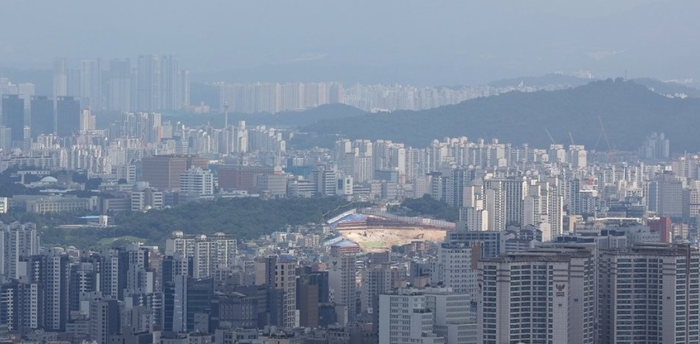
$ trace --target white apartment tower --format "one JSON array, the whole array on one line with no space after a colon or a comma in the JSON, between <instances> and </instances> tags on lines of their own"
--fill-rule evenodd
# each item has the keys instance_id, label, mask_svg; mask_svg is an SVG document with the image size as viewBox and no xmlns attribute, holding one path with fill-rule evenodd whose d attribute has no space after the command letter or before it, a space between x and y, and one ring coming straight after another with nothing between
<instances>
[{"instance_id":1,"label":"white apartment tower","mask_svg":"<svg viewBox=\"0 0 700 344\"><path fill-rule=\"evenodd\" d=\"M386 344L392 344L415 343L415 344L444 343L444 338L438 336L433 332L434 314L432 310L428 308L426 300L426 295L419 290L409 289L402 289L394 294L383 294L379 296L379 343Z\"/></svg>"},{"instance_id":2,"label":"white apartment tower","mask_svg":"<svg viewBox=\"0 0 700 344\"><path fill-rule=\"evenodd\" d=\"M191 243L192 247L193 267L193 278L203 278L213 276L217 270L224 269L232 266L237 252L237 241L219 232L210 237L203 235L199 235ZM185 252L190 249L185 246Z\"/></svg>"},{"instance_id":3,"label":"white apartment tower","mask_svg":"<svg viewBox=\"0 0 700 344\"><path fill-rule=\"evenodd\" d=\"M2 248L2 253L0 256L0 274L5 279L14 279L19 278L18 264L21 258L39 254L40 239L35 224L31 223L21 224L15 223L8 225L0 225L0 248Z\"/></svg>"},{"instance_id":4,"label":"white apartment tower","mask_svg":"<svg viewBox=\"0 0 700 344\"><path fill-rule=\"evenodd\" d=\"M472 249L464 243L442 243L438 249L438 263L437 280L433 280L434 283L442 282L444 286L450 288L456 293L468 295L471 299L476 291L476 270L472 264Z\"/></svg>"},{"instance_id":5,"label":"white apartment tower","mask_svg":"<svg viewBox=\"0 0 700 344\"><path fill-rule=\"evenodd\" d=\"M356 283L357 276L356 255L359 251L359 247L356 243L346 240L344 240L332 245L330 249L330 259L328 264L330 296L333 302L337 304L346 306L348 311L348 319L353 321L357 296L356 293L357 288Z\"/></svg>"},{"instance_id":6,"label":"white apartment tower","mask_svg":"<svg viewBox=\"0 0 700 344\"><path fill-rule=\"evenodd\" d=\"M170 239L166 239L165 255L174 255L175 253L179 253L186 257L194 257L194 244L195 238L191 236L186 237L182 231L174 231Z\"/></svg>"},{"instance_id":7,"label":"white apartment tower","mask_svg":"<svg viewBox=\"0 0 700 344\"><path fill-rule=\"evenodd\" d=\"M426 306L433 311L434 317L434 327L433 331L438 335L444 337L446 344L472 344L477 343L476 313L470 300L470 295L458 293L449 288L427 288L421 291L426 295Z\"/></svg>"},{"instance_id":8,"label":"white apartment tower","mask_svg":"<svg viewBox=\"0 0 700 344\"><path fill-rule=\"evenodd\" d=\"M511 179L485 179L484 184L486 204L489 219L488 223L492 230L504 230L508 224L513 223L521 224L523 221L523 200L527 193L527 185L522 178L515 178Z\"/></svg>"},{"instance_id":9,"label":"white apartment tower","mask_svg":"<svg viewBox=\"0 0 700 344\"><path fill-rule=\"evenodd\" d=\"M632 344L669 343L700 343L700 329L697 324L700 314L700 254L698 250L687 245L657 244L644 243L625 250L610 250L602 251L599 259L598 318L599 343Z\"/></svg>"},{"instance_id":10,"label":"white apartment tower","mask_svg":"<svg viewBox=\"0 0 700 344\"><path fill-rule=\"evenodd\" d=\"M198 167L194 167L181 174L180 179L180 192L184 194L198 195L202 196L214 194L214 189L213 174L208 170L203 170Z\"/></svg>"},{"instance_id":11,"label":"white apartment tower","mask_svg":"<svg viewBox=\"0 0 700 344\"><path fill-rule=\"evenodd\" d=\"M541 249L536 251L504 255L494 258L485 258L479 262L478 285L478 337L480 343L489 344L512 343L594 343L595 279L594 258L592 252L586 249Z\"/></svg>"}]
</instances>

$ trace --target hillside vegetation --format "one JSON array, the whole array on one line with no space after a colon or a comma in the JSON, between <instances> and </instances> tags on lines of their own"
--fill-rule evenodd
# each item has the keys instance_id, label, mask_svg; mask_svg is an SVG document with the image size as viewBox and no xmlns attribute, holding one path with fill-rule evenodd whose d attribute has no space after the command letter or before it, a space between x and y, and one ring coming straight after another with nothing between
<instances>
[{"instance_id":1,"label":"hillside vegetation","mask_svg":"<svg viewBox=\"0 0 700 344\"><path fill-rule=\"evenodd\" d=\"M82 249L99 246L100 241L105 244L105 238L116 238L133 237L143 239L147 244L162 245L173 231L180 230L188 234L209 234L220 232L234 236L240 240L256 239L260 236L284 229L288 225L298 225L310 223L319 223L346 210L368 205L348 202L340 198L295 198L275 200L263 200L255 198L239 198L235 199L223 199L212 202L194 202L163 210L152 210L145 213L133 213L115 217L116 226L107 228L58 229L57 225L75 223L79 214L9 214L0 218L4 222L20 221L37 223L39 228L48 227L41 232L42 243L49 245L67 246L72 245Z\"/></svg>"}]
</instances>

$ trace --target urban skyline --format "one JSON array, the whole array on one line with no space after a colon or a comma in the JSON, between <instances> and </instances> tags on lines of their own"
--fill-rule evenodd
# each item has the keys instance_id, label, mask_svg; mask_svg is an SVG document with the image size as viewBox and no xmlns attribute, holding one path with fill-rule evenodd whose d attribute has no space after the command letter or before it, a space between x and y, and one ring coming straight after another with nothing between
<instances>
[{"instance_id":1,"label":"urban skyline","mask_svg":"<svg viewBox=\"0 0 700 344\"><path fill-rule=\"evenodd\" d=\"M0 32L0 343L26 344L700 344L700 142L694 128L700 127L700 51L698 39L700 4L697 0L470 1L217 1L116 1L1 1Z\"/></svg>"}]
</instances>

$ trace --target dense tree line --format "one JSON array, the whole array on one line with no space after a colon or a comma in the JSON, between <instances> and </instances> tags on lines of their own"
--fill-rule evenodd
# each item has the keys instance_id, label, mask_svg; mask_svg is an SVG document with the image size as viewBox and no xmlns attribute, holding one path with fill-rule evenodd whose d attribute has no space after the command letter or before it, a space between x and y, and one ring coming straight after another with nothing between
<instances>
[{"instance_id":1,"label":"dense tree line","mask_svg":"<svg viewBox=\"0 0 700 344\"><path fill-rule=\"evenodd\" d=\"M293 198L274 200L266 200L254 198L221 199L211 202L193 202L162 210L152 210L142 213L134 213L119 215L113 218L115 227L102 228L56 229L57 224L75 223L79 214L25 214L11 218L5 216L6 222L11 220L32 221L47 227L42 232L42 240L46 245L71 246L82 248L96 247L101 239L128 236L144 239L147 244L162 245L173 231L180 230L189 234L211 234L217 232L233 235L241 240L248 240L283 229L288 225L297 225L311 223L319 223L346 210L369 205L362 203L352 203L340 198Z\"/></svg>"},{"instance_id":2,"label":"dense tree line","mask_svg":"<svg viewBox=\"0 0 700 344\"><path fill-rule=\"evenodd\" d=\"M400 206L391 208L390 211L398 215L409 216L419 216L445 220L455 222L459 220L459 213L457 208L450 206L444 202L435 199L426 193L423 197L415 199L407 199L402 202Z\"/></svg>"}]
</instances>

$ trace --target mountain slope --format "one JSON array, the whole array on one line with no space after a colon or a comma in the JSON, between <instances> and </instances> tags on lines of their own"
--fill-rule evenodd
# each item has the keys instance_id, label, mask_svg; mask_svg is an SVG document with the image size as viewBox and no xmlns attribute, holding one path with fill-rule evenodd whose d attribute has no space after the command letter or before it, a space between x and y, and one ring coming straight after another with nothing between
<instances>
[{"instance_id":1,"label":"mountain slope","mask_svg":"<svg viewBox=\"0 0 700 344\"><path fill-rule=\"evenodd\" d=\"M402 111L385 114L368 114L329 121L323 121L303 127L304 131L326 134L338 134L351 138L388 139L403 142L416 147L425 146L434 139L440 139L444 137L467 136L472 140L497 138L504 142L516 144L528 143L536 147L547 147L551 142L545 130L549 131L557 142L566 143L570 141L568 133L572 134L577 144L584 144L590 149L594 149L601 131L600 119L604 125L612 148L620 150L636 150L650 132L665 132L671 140L671 150L676 151L697 151L700 142L694 129L700 127L700 99L673 99L654 93L642 85L629 81L607 79L575 88L548 92L543 91L531 93L512 92L497 96L470 100L459 104L422 111ZM607 144L601 139L597 150L607 150Z\"/></svg>"}]
</instances>

